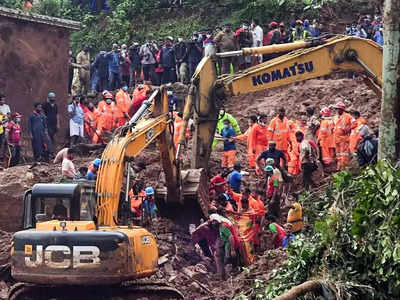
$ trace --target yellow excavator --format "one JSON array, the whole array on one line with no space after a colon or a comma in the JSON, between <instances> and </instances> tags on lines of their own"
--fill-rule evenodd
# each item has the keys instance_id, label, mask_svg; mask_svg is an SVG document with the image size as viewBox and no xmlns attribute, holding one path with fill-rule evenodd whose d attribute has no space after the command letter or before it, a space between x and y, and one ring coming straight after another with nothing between
<instances>
[{"instance_id":1,"label":"yellow excavator","mask_svg":"<svg viewBox=\"0 0 400 300\"><path fill-rule=\"evenodd\" d=\"M156 190L163 196L164 204L175 204L176 215L191 214L183 209L187 200L200 203L197 209L207 215L208 203L208 188L202 184L205 180L212 143L218 118L219 109L230 96L254 92L326 75L339 71L354 71L365 75L366 81L378 94L382 83L382 47L369 40L344 36L336 36L294 43L243 49L239 51L217 54L222 58L230 56L282 53L287 53L274 59L232 75L217 76L214 58L204 57L192 78L184 109L184 127L181 132L177 149L170 139L172 115L169 111L165 87L156 90L127 124L121 128L105 149L95 186L89 183L49 184L38 184L25 194L24 223L26 230L15 233L13 238L11 276L20 283L13 286L9 294L9 299L137 299L144 297L151 299L179 299L183 297L180 292L162 284L154 282L138 283L136 279L149 277L156 273L158 256L156 238L144 228L119 225L118 212L121 206L121 191L125 180L128 192L130 180L130 166L135 156L156 139L165 176L165 187ZM185 141L184 133L192 115L195 129L192 144L191 170L181 171L179 160ZM55 210L64 212L65 217L50 220Z\"/></svg>"}]
</instances>

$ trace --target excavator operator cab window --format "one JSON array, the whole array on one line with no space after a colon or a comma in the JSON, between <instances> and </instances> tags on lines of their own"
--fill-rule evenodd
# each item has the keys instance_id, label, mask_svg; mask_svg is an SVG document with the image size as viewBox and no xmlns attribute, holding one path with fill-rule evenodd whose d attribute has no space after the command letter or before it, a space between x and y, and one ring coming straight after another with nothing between
<instances>
[{"instance_id":1,"label":"excavator operator cab window","mask_svg":"<svg viewBox=\"0 0 400 300\"><path fill-rule=\"evenodd\" d=\"M70 199L66 198L39 197L35 199L35 219L37 223L43 222L51 220L71 220L71 203Z\"/></svg>"}]
</instances>

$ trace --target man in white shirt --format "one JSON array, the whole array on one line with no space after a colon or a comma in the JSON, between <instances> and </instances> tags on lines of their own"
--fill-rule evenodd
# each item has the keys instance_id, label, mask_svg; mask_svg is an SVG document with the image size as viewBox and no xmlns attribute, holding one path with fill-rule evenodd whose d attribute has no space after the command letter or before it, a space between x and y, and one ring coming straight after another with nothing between
<instances>
[{"instance_id":1,"label":"man in white shirt","mask_svg":"<svg viewBox=\"0 0 400 300\"><path fill-rule=\"evenodd\" d=\"M75 150L70 148L67 151L67 156L63 159L62 164L62 175L63 179L67 180L71 180L74 179L77 174L75 167L72 161L74 156Z\"/></svg>"},{"instance_id":2,"label":"man in white shirt","mask_svg":"<svg viewBox=\"0 0 400 300\"><path fill-rule=\"evenodd\" d=\"M251 27L251 29L253 36L253 47L259 47L263 46L263 29L258 25L259 23L257 19L253 19ZM252 64L255 65L256 65L262 62L262 55L255 55L254 57L253 55L253 60Z\"/></svg>"},{"instance_id":3,"label":"man in white shirt","mask_svg":"<svg viewBox=\"0 0 400 300\"><path fill-rule=\"evenodd\" d=\"M0 93L0 114L4 115L3 116L2 120L4 123L3 122L3 127L4 129L7 128L8 124L7 120L11 119L10 118L10 107L5 102L5 95ZM5 153L7 149L7 142L5 138L4 139L0 139L0 159L3 159L5 155Z\"/></svg>"}]
</instances>

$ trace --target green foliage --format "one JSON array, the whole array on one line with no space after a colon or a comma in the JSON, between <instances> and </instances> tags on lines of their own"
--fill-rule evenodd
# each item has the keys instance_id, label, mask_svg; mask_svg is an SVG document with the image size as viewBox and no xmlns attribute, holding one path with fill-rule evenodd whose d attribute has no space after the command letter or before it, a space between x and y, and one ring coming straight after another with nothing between
<instances>
[{"instance_id":1,"label":"green foliage","mask_svg":"<svg viewBox=\"0 0 400 300\"><path fill-rule=\"evenodd\" d=\"M288 249L289 258L283 268L274 274L269 282L254 281L251 299L271 299L283 293L292 287L308 280L319 279L323 280L322 284L339 299L388 299L399 299L400 294L400 171L388 163L380 161L377 165L363 170L360 175L353 175L349 172L342 172L335 175L333 184L321 196L305 195L301 200L304 212L313 231L297 237ZM247 296L241 295L241 299L247 299Z\"/></svg>"}]
</instances>

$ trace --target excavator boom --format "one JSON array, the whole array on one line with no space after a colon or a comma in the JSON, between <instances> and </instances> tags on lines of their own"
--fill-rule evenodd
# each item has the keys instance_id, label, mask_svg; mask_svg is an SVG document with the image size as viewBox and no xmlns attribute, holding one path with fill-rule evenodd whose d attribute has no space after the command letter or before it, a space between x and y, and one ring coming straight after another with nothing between
<instances>
[{"instance_id":1,"label":"excavator boom","mask_svg":"<svg viewBox=\"0 0 400 300\"><path fill-rule=\"evenodd\" d=\"M204 57L193 76L189 94L186 102L185 112L193 111L196 134L193 146L192 168L207 168L216 126L219 108L223 107L227 97L255 92L327 75L341 71L354 71L365 75L366 80L369 85L376 93L380 93L382 82L382 47L370 40L347 36L337 36L327 39L322 38L287 44L276 45L254 48L248 48L238 51L216 54L222 58L231 56L280 53L288 53L235 74L227 74L217 77L213 57ZM181 133L179 143L184 142L184 137Z\"/></svg>"}]
</instances>

